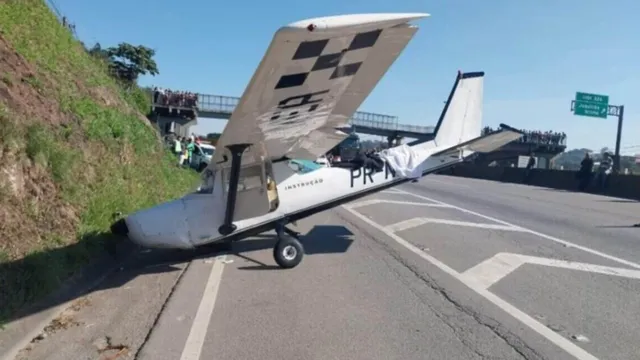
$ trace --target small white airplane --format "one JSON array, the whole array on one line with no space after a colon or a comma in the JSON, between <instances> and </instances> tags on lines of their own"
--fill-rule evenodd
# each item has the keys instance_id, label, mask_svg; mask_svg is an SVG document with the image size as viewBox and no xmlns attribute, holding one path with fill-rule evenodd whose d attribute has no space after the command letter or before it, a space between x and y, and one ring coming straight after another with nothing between
<instances>
[{"instance_id":1,"label":"small white airplane","mask_svg":"<svg viewBox=\"0 0 640 360\"><path fill-rule=\"evenodd\" d=\"M127 234L131 241L147 248L192 249L206 244L219 243L229 247L233 242L274 229L279 238L272 252L276 262L281 268L293 268L301 262L304 252L298 234L286 226L291 223L356 199L418 178L461 162L474 153L491 152L520 137L522 133L506 126L497 133L481 136L484 72L458 73L435 130L435 140L417 142L388 149L379 153L379 158L351 168L317 166L316 170L301 166L301 161L312 163L349 136L336 128L344 128L350 118L410 41L418 29L410 21L423 18L429 14L393 13L332 16L299 21L279 29L219 139L214 157L204 172L198 190L177 199L129 215L112 224L113 233Z\"/></svg>"}]
</instances>

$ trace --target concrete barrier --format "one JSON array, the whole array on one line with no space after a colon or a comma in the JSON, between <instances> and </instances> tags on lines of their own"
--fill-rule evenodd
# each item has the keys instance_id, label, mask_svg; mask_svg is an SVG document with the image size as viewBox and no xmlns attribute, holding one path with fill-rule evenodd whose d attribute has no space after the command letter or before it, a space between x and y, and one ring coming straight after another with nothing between
<instances>
[{"instance_id":1,"label":"concrete barrier","mask_svg":"<svg viewBox=\"0 0 640 360\"><path fill-rule=\"evenodd\" d=\"M514 183L522 183L525 175L525 169L519 168L482 166L471 164L462 164L440 173L448 175L489 180ZM632 175L610 175L608 181L605 191L603 192L596 188L593 178L585 192L596 193L616 197L640 200L640 176ZM573 191L578 191L578 180L576 177L576 171L533 169L532 174L530 178L529 185Z\"/></svg>"}]
</instances>

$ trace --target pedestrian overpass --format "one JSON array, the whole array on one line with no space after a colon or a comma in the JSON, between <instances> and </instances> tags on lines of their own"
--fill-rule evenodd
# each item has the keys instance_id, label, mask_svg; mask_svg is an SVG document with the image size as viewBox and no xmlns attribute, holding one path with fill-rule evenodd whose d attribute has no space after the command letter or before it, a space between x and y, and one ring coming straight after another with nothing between
<instances>
[{"instance_id":1,"label":"pedestrian overpass","mask_svg":"<svg viewBox=\"0 0 640 360\"><path fill-rule=\"evenodd\" d=\"M188 136L190 133L189 128L197 123L197 118L229 119L232 113L239 102L240 98L227 96L198 94L198 104L197 109L191 108L184 108L152 103L151 118L161 129L166 128L165 133L170 130L183 136ZM356 112L349 122L350 128L340 129L346 132L386 137L390 146L404 138L412 138L418 140L433 140L435 126L421 126L398 124L398 117L380 114L364 112ZM566 142L561 144L543 144L532 141L514 141L495 152L481 158L488 161L518 158L517 155L527 155L532 152L549 159L559 153L564 151L566 147Z\"/></svg>"},{"instance_id":2,"label":"pedestrian overpass","mask_svg":"<svg viewBox=\"0 0 640 360\"><path fill-rule=\"evenodd\" d=\"M425 139L429 139L433 138L434 126L422 126L399 124L397 116L392 116L380 114L364 112L356 112L349 122L351 129L342 129L349 132L354 131L360 134L364 134L387 137L390 141L396 139L404 138ZM202 118L229 119L233 111L241 98L216 95L198 94L198 102L197 117Z\"/></svg>"}]
</instances>

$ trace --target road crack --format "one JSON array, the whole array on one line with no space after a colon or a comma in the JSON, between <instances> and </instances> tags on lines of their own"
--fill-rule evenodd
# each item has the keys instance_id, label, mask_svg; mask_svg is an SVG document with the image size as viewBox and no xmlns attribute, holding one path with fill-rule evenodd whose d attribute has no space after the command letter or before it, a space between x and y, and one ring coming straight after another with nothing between
<instances>
[{"instance_id":1,"label":"road crack","mask_svg":"<svg viewBox=\"0 0 640 360\"><path fill-rule=\"evenodd\" d=\"M525 360L544 360L548 359L528 345L525 341L515 334L510 331L499 322L492 318L481 314L457 300L442 286L437 283L437 281L410 264L394 249L387 243L381 240L371 232L371 230L353 220L348 218L341 214L337 214L340 218L357 229L378 244L396 261L411 272L415 276L423 282L433 291L454 307L457 311L470 317L477 323L490 331L518 354ZM409 288L440 320L451 329L456 337L471 351L483 359L496 359L495 357L484 354L478 350L476 345L469 341L464 334L464 330L451 322L451 317L444 314L433 308L419 292L407 282L397 270L393 268L389 262L383 258L387 265L402 282L406 284Z\"/></svg>"},{"instance_id":2,"label":"road crack","mask_svg":"<svg viewBox=\"0 0 640 360\"><path fill-rule=\"evenodd\" d=\"M189 261L175 281L171 288L169 293L162 305L155 318L144 339L138 348L133 356L133 359L138 360L141 351L149 340L160 319L164 312L182 279L191 265L196 259L195 258Z\"/></svg>"}]
</instances>

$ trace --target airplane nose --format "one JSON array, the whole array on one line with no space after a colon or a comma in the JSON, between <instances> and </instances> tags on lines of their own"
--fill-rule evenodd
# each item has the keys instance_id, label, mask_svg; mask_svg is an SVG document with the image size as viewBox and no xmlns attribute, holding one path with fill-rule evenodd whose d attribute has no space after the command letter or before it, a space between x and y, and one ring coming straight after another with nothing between
<instances>
[{"instance_id":1,"label":"airplane nose","mask_svg":"<svg viewBox=\"0 0 640 360\"><path fill-rule=\"evenodd\" d=\"M139 222L136 216L130 216L125 219L126 226L128 231L127 235L130 240L134 243L141 246L146 247L150 245L148 243L149 237L145 235Z\"/></svg>"},{"instance_id":2,"label":"airplane nose","mask_svg":"<svg viewBox=\"0 0 640 360\"><path fill-rule=\"evenodd\" d=\"M179 248L188 249L193 248L190 237L189 229L184 206L182 199L180 199L162 204L130 214L123 221L124 224L116 222L112 227L117 231L125 232L130 241L145 248Z\"/></svg>"},{"instance_id":3,"label":"airplane nose","mask_svg":"<svg viewBox=\"0 0 640 360\"><path fill-rule=\"evenodd\" d=\"M145 237L144 237L140 227L135 219L131 219L131 216L119 219L111 225L110 229L112 234L121 236L125 236L135 244L144 246Z\"/></svg>"},{"instance_id":4,"label":"airplane nose","mask_svg":"<svg viewBox=\"0 0 640 360\"><path fill-rule=\"evenodd\" d=\"M110 228L112 234L117 235L124 236L128 235L129 232L128 227L124 218L122 218L113 223Z\"/></svg>"}]
</instances>

